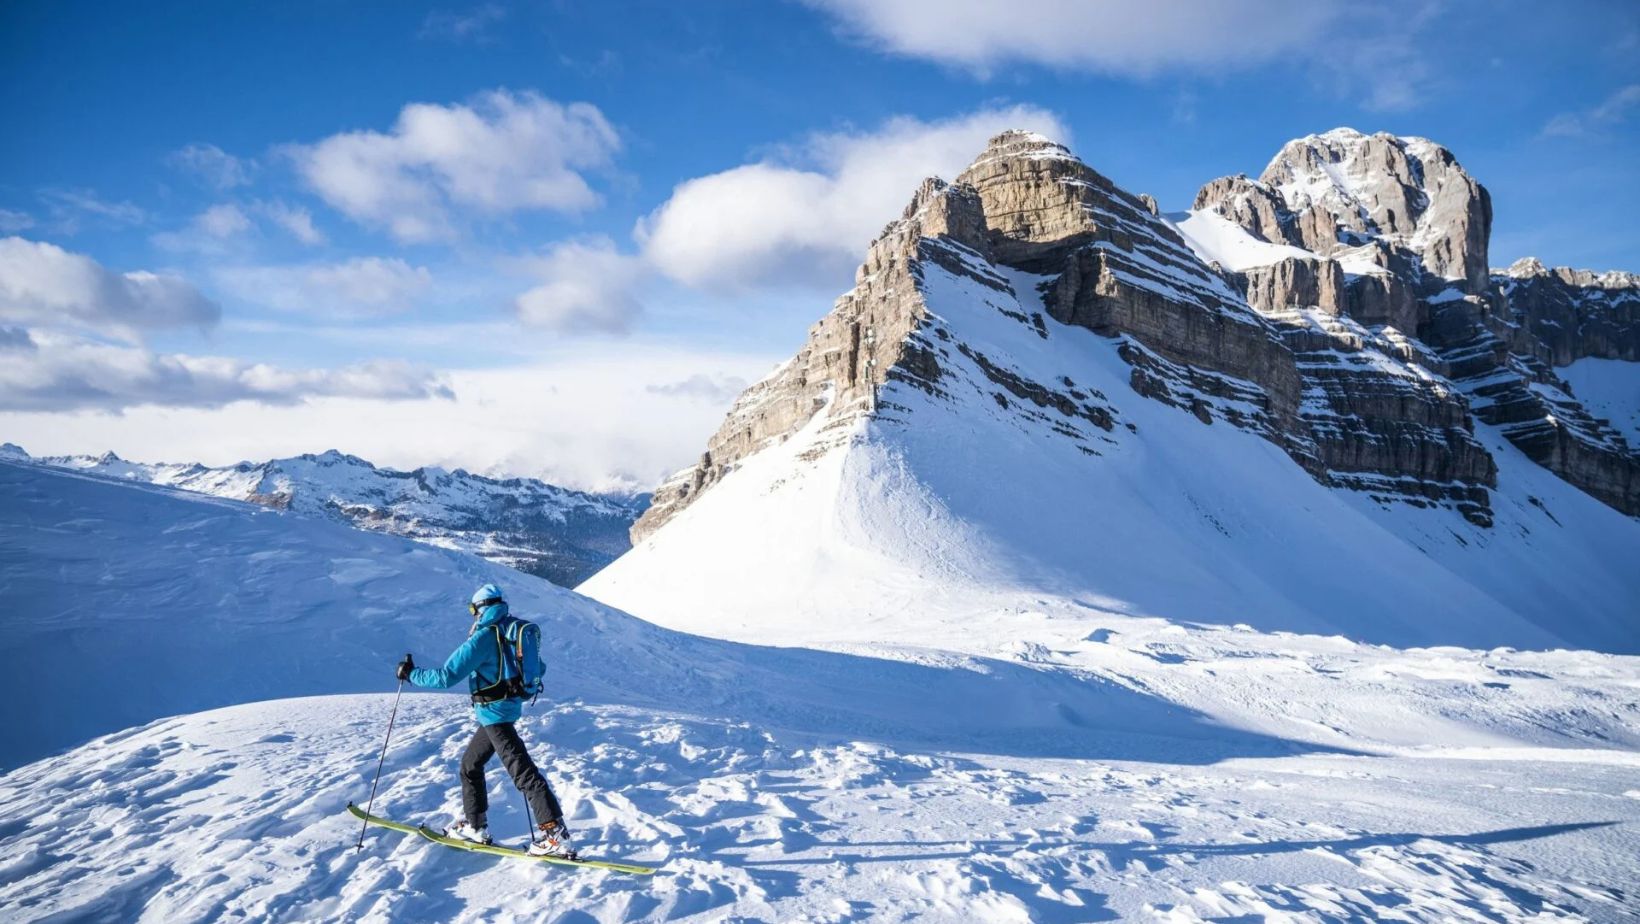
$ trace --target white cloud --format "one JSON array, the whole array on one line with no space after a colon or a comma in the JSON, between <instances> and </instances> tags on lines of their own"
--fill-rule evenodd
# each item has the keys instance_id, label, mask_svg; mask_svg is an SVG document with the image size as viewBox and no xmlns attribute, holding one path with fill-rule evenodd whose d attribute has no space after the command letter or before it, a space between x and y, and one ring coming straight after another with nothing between
<instances>
[{"instance_id":1,"label":"white cloud","mask_svg":"<svg viewBox=\"0 0 1640 924\"><path fill-rule=\"evenodd\" d=\"M56 412L88 410L116 413L139 406L215 408L242 401L287 405L317 397L342 396L383 400L406 400L454 397L448 385L428 373L400 362L376 362L330 370L292 370L230 358L157 353L142 347L98 343L76 336L48 331L31 333L30 347L12 353L0 367L0 411Z\"/></svg>"},{"instance_id":2,"label":"white cloud","mask_svg":"<svg viewBox=\"0 0 1640 924\"><path fill-rule=\"evenodd\" d=\"M1617 125L1627 120L1632 110L1640 107L1640 84L1631 84L1620 88L1610 94L1598 104L1582 112L1567 112L1556 115L1545 124L1541 134L1548 136L1575 137Z\"/></svg>"},{"instance_id":3,"label":"white cloud","mask_svg":"<svg viewBox=\"0 0 1640 924\"><path fill-rule=\"evenodd\" d=\"M654 384L646 387L651 393L684 398L726 406L745 391L749 384L746 380L737 376L713 375L697 373L683 380L662 384Z\"/></svg>"},{"instance_id":4,"label":"white cloud","mask_svg":"<svg viewBox=\"0 0 1640 924\"><path fill-rule=\"evenodd\" d=\"M823 285L846 284L872 238L901 211L920 181L929 176L954 177L983 150L989 137L1007 128L1030 128L1068 143L1068 131L1056 115L1030 106L984 110L949 120L931 123L897 117L870 134L849 132L816 135L790 154L792 164L763 161L687 181L675 188L669 200L640 222L635 232L647 260L667 275L690 286L735 292L773 281L799 281Z\"/></svg>"},{"instance_id":5,"label":"white cloud","mask_svg":"<svg viewBox=\"0 0 1640 924\"><path fill-rule=\"evenodd\" d=\"M231 240L251 230L254 226L250 219L238 205L231 203L221 203L209 207L194 216L187 225L178 230L160 232L152 235L151 240L155 246L172 251L191 251L207 254L220 254L227 251Z\"/></svg>"},{"instance_id":6,"label":"white cloud","mask_svg":"<svg viewBox=\"0 0 1640 924\"><path fill-rule=\"evenodd\" d=\"M464 11L430 11L425 18L419 34L421 38L442 38L460 41L467 40L483 42L489 39L491 27L503 21L507 15L506 9L496 3L485 3Z\"/></svg>"},{"instance_id":7,"label":"white cloud","mask_svg":"<svg viewBox=\"0 0 1640 924\"><path fill-rule=\"evenodd\" d=\"M93 190L51 188L39 191L39 196L51 213L54 229L65 234L75 234L88 223L111 228L120 228L144 224L148 217L145 210L128 201L110 202L101 198Z\"/></svg>"},{"instance_id":8,"label":"white cloud","mask_svg":"<svg viewBox=\"0 0 1640 924\"><path fill-rule=\"evenodd\" d=\"M24 230L33 227L36 223L32 216L24 212L0 208L0 233L11 233Z\"/></svg>"},{"instance_id":9,"label":"white cloud","mask_svg":"<svg viewBox=\"0 0 1640 924\"><path fill-rule=\"evenodd\" d=\"M196 216L194 223L201 231L213 237L226 238L248 231L252 226L251 221L237 205L229 203L211 206Z\"/></svg>"},{"instance_id":10,"label":"white cloud","mask_svg":"<svg viewBox=\"0 0 1640 924\"><path fill-rule=\"evenodd\" d=\"M557 360L538 360L529 365L452 371L446 381L456 397L448 401L401 401L321 396L296 405L241 404L221 410L135 406L119 416L0 412L0 433L39 454L115 451L127 458L146 460L196 460L210 464L284 456L338 446L380 464L406 469L430 463L484 473L536 476L580 488L651 488L666 476L698 458L705 437L722 422L723 406L709 402L684 400L650 390L650 386L678 382L705 368L720 376L757 380L781 357L676 348L622 340L581 343Z\"/></svg>"},{"instance_id":11,"label":"white cloud","mask_svg":"<svg viewBox=\"0 0 1640 924\"><path fill-rule=\"evenodd\" d=\"M0 321L56 328L83 328L103 334L134 338L147 331L186 327L207 327L219 321L221 309L181 277L139 271L120 273L109 270L90 257L70 252L52 244L11 237L0 239Z\"/></svg>"},{"instance_id":12,"label":"white cloud","mask_svg":"<svg viewBox=\"0 0 1640 924\"><path fill-rule=\"evenodd\" d=\"M174 167L190 174L206 187L220 192L224 192L249 183L254 164L231 155L214 145L198 143L185 146L169 155L167 161Z\"/></svg>"},{"instance_id":13,"label":"white cloud","mask_svg":"<svg viewBox=\"0 0 1640 924\"><path fill-rule=\"evenodd\" d=\"M520 295L513 304L518 317L527 324L565 333L626 333L642 309L634 291L644 270L639 259L619 252L608 238L600 237L577 241L558 242L543 256L514 262L543 279L541 283Z\"/></svg>"},{"instance_id":14,"label":"white cloud","mask_svg":"<svg viewBox=\"0 0 1640 924\"><path fill-rule=\"evenodd\" d=\"M402 241L426 241L454 237L453 215L466 209L490 217L533 208L576 213L600 202L581 172L606 167L619 146L618 135L596 107L586 103L561 104L535 94L496 90L479 95L470 104L440 105L420 102L404 106L390 132L358 131L334 135L313 144L291 146L288 151L305 182L331 206L364 225L383 228Z\"/></svg>"},{"instance_id":15,"label":"white cloud","mask_svg":"<svg viewBox=\"0 0 1640 924\"><path fill-rule=\"evenodd\" d=\"M281 266L244 266L219 269L214 278L226 290L246 301L288 311L315 315L382 316L404 312L413 307L416 299L433 284L433 275L425 266L413 266L401 258L359 257L340 262L300 264Z\"/></svg>"},{"instance_id":16,"label":"white cloud","mask_svg":"<svg viewBox=\"0 0 1640 924\"><path fill-rule=\"evenodd\" d=\"M314 225L311 212L306 208L289 205L280 201L259 202L257 208L261 214L284 230L301 243L308 245L317 245L325 243L326 238Z\"/></svg>"},{"instance_id":17,"label":"white cloud","mask_svg":"<svg viewBox=\"0 0 1640 924\"><path fill-rule=\"evenodd\" d=\"M1339 0L1175 0L1160 6L1151 0L1017 0L1005 3L988 0L806 0L811 5L832 15L852 34L888 52L965 68L984 74L1001 65L1023 62L1059 68L1145 77L1163 70L1214 72L1230 66L1259 64L1301 53L1307 55L1345 5Z\"/></svg>"},{"instance_id":18,"label":"white cloud","mask_svg":"<svg viewBox=\"0 0 1640 924\"><path fill-rule=\"evenodd\" d=\"M236 240L258 228L252 216L274 224L303 244L314 245L324 243L325 237L313 224L311 212L304 208L291 206L281 201L255 201L243 206L236 203L221 203L210 206L194 216L187 225L177 230L156 233L150 238L156 246L173 251L187 251L219 256L234 251Z\"/></svg>"}]
</instances>

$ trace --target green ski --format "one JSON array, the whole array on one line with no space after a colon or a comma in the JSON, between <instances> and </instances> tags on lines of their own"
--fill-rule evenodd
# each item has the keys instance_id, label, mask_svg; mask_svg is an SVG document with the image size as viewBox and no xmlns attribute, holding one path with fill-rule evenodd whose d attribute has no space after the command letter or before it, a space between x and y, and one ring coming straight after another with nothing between
<instances>
[{"instance_id":1,"label":"green ski","mask_svg":"<svg viewBox=\"0 0 1640 924\"><path fill-rule=\"evenodd\" d=\"M448 837L423 825L412 825L383 818L367 813L349 801L347 808L350 813L367 823L405 833L418 834L429 840L448 846L476 852L569 866L598 868L635 875L652 875L657 872L656 868L590 859L570 859L558 857L532 855L523 850L493 845L485 845Z\"/></svg>"}]
</instances>

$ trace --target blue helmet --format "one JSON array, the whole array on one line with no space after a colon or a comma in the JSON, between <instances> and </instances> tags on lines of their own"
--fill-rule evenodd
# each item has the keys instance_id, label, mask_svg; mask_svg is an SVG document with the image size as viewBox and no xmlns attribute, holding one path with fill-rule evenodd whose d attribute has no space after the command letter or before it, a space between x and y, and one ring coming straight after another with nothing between
<instances>
[{"instance_id":1,"label":"blue helmet","mask_svg":"<svg viewBox=\"0 0 1640 924\"><path fill-rule=\"evenodd\" d=\"M499 585L492 583L487 583L476 590L470 599L470 609L475 616L487 606L504 602L504 594Z\"/></svg>"}]
</instances>

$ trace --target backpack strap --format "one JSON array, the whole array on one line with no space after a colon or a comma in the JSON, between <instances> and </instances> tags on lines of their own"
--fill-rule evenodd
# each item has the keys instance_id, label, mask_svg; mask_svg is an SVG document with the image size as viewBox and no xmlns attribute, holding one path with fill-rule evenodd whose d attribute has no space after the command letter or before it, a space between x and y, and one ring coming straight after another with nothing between
<instances>
[{"instance_id":1,"label":"backpack strap","mask_svg":"<svg viewBox=\"0 0 1640 924\"><path fill-rule=\"evenodd\" d=\"M503 630L499 620L490 627L494 630L497 658L497 674L494 682L472 691L471 697L472 703L482 705L496 702L510 698L514 693L514 683L505 677L506 671L506 648ZM478 679L482 681L481 675Z\"/></svg>"}]
</instances>

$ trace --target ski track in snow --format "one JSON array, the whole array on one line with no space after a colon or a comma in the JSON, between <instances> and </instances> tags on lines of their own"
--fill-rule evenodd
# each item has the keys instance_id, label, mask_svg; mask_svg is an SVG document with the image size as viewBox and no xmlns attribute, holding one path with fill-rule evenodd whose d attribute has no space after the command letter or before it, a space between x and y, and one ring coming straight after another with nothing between
<instances>
[{"instance_id":1,"label":"ski track in snow","mask_svg":"<svg viewBox=\"0 0 1640 924\"><path fill-rule=\"evenodd\" d=\"M0 870L0 916L8 920L280 921L945 920L1028 921L1165 920L1545 921L1633 919L1637 762L1623 753L1555 761L1329 755L1233 761L1202 767L1116 761L1047 760L906 751L878 743L822 741L709 718L574 704L546 708L524 720L524 734L561 796L586 854L665 865L649 879L469 855L374 827L356 852L359 824L341 808L367 792L391 695L307 698L241 706L156 722L7 775L0 783L0 825L9 849ZM376 800L377 812L397 819L442 822L456 812L455 766L469 732L461 696L406 697ZM491 767L492 829L519 841L525 825L516 793Z\"/></svg>"}]
</instances>

